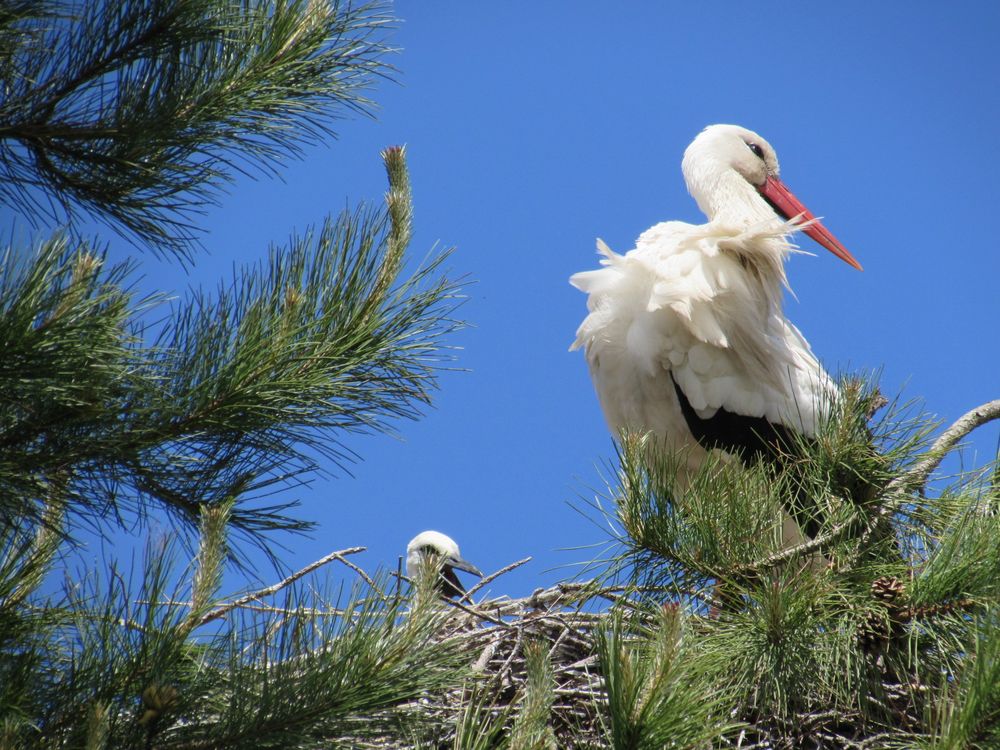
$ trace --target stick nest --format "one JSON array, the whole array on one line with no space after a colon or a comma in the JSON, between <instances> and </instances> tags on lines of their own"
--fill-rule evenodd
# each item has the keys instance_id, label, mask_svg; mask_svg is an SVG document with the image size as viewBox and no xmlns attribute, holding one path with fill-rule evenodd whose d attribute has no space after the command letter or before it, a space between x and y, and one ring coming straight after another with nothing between
<instances>
[{"instance_id":1,"label":"stick nest","mask_svg":"<svg viewBox=\"0 0 1000 750\"><path fill-rule=\"evenodd\" d=\"M455 748L464 746L459 734L464 715L471 710L504 725L500 745L486 744L481 747L516 747L510 743L529 688L528 649L532 643L543 645L550 664L554 699L549 712L547 741L529 746L533 748L604 748L610 746L607 701L595 633L608 627L609 604L630 607L638 618L643 612L623 596L621 589L588 583L562 583L520 599L501 598L484 600L476 603L450 602L455 612L436 637L460 641L473 658L469 665L471 678L462 686L441 695L427 696L405 708L415 725L425 726L421 747ZM732 715L732 722L743 727L704 746L706 750L733 748L745 750L867 750L882 747L890 735L868 725L860 715L849 711L818 710L783 719L772 716ZM917 718L909 714L912 686L884 684L886 698L902 723L917 724ZM398 747L398 738L381 743L357 745L375 748Z\"/></svg>"}]
</instances>

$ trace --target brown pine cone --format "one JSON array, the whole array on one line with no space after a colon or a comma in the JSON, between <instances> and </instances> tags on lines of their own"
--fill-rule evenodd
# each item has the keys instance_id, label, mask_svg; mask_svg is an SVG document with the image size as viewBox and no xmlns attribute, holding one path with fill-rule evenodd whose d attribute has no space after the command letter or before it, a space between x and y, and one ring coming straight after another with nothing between
<instances>
[{"instance_id":1,"label":"brown pine cone","mask_svg":"<svg viewBox=\"0 0 1000 750\"><path fill-rule=\"evenodd\" d=\"M857 637L859 645L866 654L873 654L881 650L888 640L891 632L891 625L882 613L872 610L868 610L857 627Z\"/></svg>"},{"instance_id":2,"label":"brown pine cone","mask_svg":"<svg viewBox=\"0 0 1000 750\"><path fill-rule=\"evenodd\" d=\"M905 585L897 578L893 576L883 576L874 580L871 585L872 597L887 604L893 603L902 596L905 590Z\"/></svg>"}]
</instances>

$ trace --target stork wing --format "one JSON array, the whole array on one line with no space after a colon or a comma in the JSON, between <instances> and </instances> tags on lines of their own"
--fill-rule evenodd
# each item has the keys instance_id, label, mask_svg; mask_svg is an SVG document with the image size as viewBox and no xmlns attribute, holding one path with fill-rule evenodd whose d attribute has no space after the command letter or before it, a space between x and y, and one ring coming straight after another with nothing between
<instances>
[{"instance_id":1,"label":"stork wing","mask_svg":"<svg viewBox=\"0 0 1000 750\"><path fill-rule=\"evenodd\" d=\"M694 227L672 224L655 226L641 237L634 253L646 259L648 276L653 280L645 311L661 321L657 326L644 325L662 331L660 366L670 371L674 386L680 389L699 418L710 419L721 409L735 416L764 419L767 423L814 436L820 415L827 410L837 390L796 328L784 318L781 295L784 278L780 257L766 254L759 248L790 248L772 225L735 234L709 225ZM760 433L762 423L754 425Z\"/></svg>"},{"instance_id":2,"label":"stork wing","mask_svg":"<svg viewBox=\"0 0 1000 750\"><path fill-rule=\"evenodd\" d=\"M671 373L671 380L686 424L697 442L707 449L718 449L748 459L769 457L776 458L792 450L795 440L795 432L783 424L771 422L762 416L748 416L730 411L723 407L716 408L711 416L701 417L691 405L689 400Z\"/></svg>"},{"instance_id":3,"label":"stork wing","mask_svg":"<svg viewBox=\"0 0 1000 750\"><path fill-rule=\"evenodd\" d=\"M599 241L603 268L573 276L572 283L587 293L590 312L578 330L574 348L584 346L602 405L613 429L639 429L667 436L684 429L674 397L675 386L681 390L695 416L707 421L721 409L738 416L756 418L810 436L816 433L820 415L828 408L837 390L797 330L784 318L781 305L781 264L756 266L741 248L761 239L749 229L743 234L669 221L654 227L641 236L636 248L625 255L616 254ZM775 242L773 227L762 238Z\"/></svg>"}]
</instances>

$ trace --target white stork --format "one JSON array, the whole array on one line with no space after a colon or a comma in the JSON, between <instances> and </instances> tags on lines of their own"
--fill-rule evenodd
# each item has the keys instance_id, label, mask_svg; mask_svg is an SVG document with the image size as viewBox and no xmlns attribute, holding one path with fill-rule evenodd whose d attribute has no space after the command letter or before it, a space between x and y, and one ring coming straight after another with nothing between
<instances>
[{"instance_id":1,"label":"white stork","mask_svg":"<svg viewBox=\"0 0 1000 750\"><path fill-rule=\"evenodd\" d=\"M696 470L710 448L744 456L767 455L792 432L814 437L819 422L836 395L836 386L816 359L804 337L783 315L782 288L787 285L783 262L795 248L787 237L798 229L860 271L860 264L781 182L775 151L760 135L739 126L718 124L707 127L687 148L681 165L688 189L710 221L699 226L676 221L657 224L640 235L634 249L620 256L598 239L603 268L575 274L570 282L588 295L588 310L572 348L583 348L604 414L612 430L652 434L669 449L686 449L688 471Z\"/></svg>"},{"instance_id":2,"label":"white stork","mask_svg":"<svg viewBox=\"0 0 1000 750\"><path fill-rule=\"evenodd\" d=\"M476 567L462 558L458 544L450 537L440 532L429 530L420 533L407 544L406 568L408 577L414 579L418 576L422 567L430 560L440 560L441 572L439 584L442 595L447 598L461 598L466 592L454 570L462 570L482 578L482 572Z\"/></svg>"}]
</instances>

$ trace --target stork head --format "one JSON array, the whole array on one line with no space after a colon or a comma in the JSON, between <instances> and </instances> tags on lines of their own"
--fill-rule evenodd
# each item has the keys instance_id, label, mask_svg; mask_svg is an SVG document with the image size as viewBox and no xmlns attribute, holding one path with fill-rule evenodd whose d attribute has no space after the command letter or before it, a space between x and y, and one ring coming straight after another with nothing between
<instances>
[{"instance_id":1,"label":"stork head","mask_svg":"<svg viewBox=\"0 0 1000 750\"><path fill-rule=\"evenodd\" d=\"M775 151L767 141L755 132L735 125L717 124L706 127L686 149L682 163L682 169L688 189L708 218L751 224L774 214L786 220L796 219L799 224L805 224L803 232L835 255L859 270L861 265L832 234L791 192L779 178L780 169Z\"/></svg>"},{"instance_id":2,"label":"stork head","mask_svg":"<svg viewBox=\"0 0 1000 750\"><path fill-rule=\"evenodd\" d=\"M411 579L418 576L423 566L430 562L441 565L441 579L440 584L443 595L450 598L461 596L465 591L457 577L455 570L463 570L479 577L483 575L481 571L461 557L459 546L451 537L437 531L429 530L419 534L410 541L407 547L406 573Z\"/></svg>"}]
</instances>

